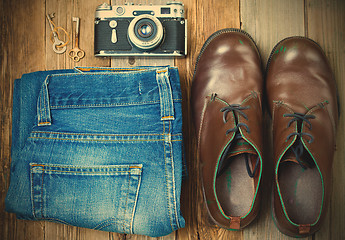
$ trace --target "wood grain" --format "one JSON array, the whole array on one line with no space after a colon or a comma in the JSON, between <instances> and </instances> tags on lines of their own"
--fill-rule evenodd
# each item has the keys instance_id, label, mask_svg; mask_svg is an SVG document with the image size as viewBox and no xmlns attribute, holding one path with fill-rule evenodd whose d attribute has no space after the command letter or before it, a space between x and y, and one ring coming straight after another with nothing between
<instances>
[{"instance_id":1,"label":"wood grain","mask_svg":"<svg viewBox=\"0 0 345 240\"><path fill-rule=\"evenodd\" d=\"M187 21L187 35L188 39L187 46L188 57L175 59L175 65L179 68L181 89L183 102L182 101L183 119L183 133L185 150L185 154L187 166L187 172L188 176L184 179L182 187L181 206L181 210L186 222L185 228L178 231L177 239L197 239L198 237L197 218L196 220L197 212L197 189L196 180L198 176L196 171L197 167L195 156L195 145L193 135L193 131L191 123L190 108L189 102L190 100L190 88L191 84L193 63L192 60L196 53L195 51L196 45L196 28L192 28L196 23L196 1L188 0L189 1L184 1Z\"/></svg>"},{"instance_id":2,"label":"wood grain","mask_svg":"<svg viewBox=\"0 0 345 240\"><path fill-rule=\"evenodd\" d=\"M184 215L187 221L186 228L178 231L178 235L180 239L241 239L242 232L234 232L225 230L209 224L205 209L201 189L199 170L199 164L196 157L196 143L191 118L191 112L189 103L190 99L190 92L195 62L202 46L208 37L214 32L224 28L239 28L239 1L207 1L184 1L187 11L188 27L189 25L188 34L189 38L188 45L188 57L184 59L176 59L175 62L179 69L180 74L183 98L184 128L184 135L189 178L183 186L183 190L186 195L182 197L182 209L186 209L189 211Z\"/></svg>"},{"instance_id":3,"label":"wood grain","mask_svg":"<svg viewBox=\"0 0 345 240\"><path fill-rule=\"evenodd\" d=\"M285 1L265 0L249 1L241 0L241 27L252 36L256 43L261 55L262 65L265 73L267 60L274 46L281 40L287 37L294 36L302 36L305 34L304 13L304 2L299 0ZM271 120L266 110L264 116L264 146L264 159L263 180L261 212L256 223L249 226L244 232L244 239L293 239L279 232L274 223L271 213L271 201L273 174L274 165L271 152L273 152L271 135L272 137Z\"/></svg>"},{"instance_id":4,"label":"wood grain","mask_svg":"<svg viewBox=\"0 0 345 240\"><path fill-rule=\"evenodd\" d=\"M95 8L105 0L52 0L8 1L2 0L0 4L1 35L0 50L1 77L0 86L0 227L0 239L9 240L38 240L42 239L55 240L65 239L78 240L121 240L129 239L133 240L220 239L292 239L280 233L276 228L271 218L270 206L271 186L273 171L273 165L271 157L272 145L270 126L270 119L266 113L264 118L265 144L266 142L263 196L261 212L257 220L243 231L234 232L225 230L209 224L202 197L199 176L199 165L196 158L196 146L189 102L195 61L204 42L212 33L223 28L241 28L249 33L255 40L262 56L263 68L274 45L283 38L295 35L305 35L317 41L325 51L334 71L338 87L342 114L339 123L336 155L334 162L333 192L329 214L326 222L318 233L306 239L322 240L327 239L345 239L345 164L344 160L345 156L344 116L345 108L344 86L345 80L345 2L341 0L190 0L184 0L188 22L188 56L184 58L115 58L95 57L93 53L94 17ZM9 185L13 81L24 73L41 70L68 68L76 66L102 66L123 67L141 65L174 65L179 68L183 100L183 130L188 170L188 175L183 184L181 206L186 222L186 227L161 238L152 238L143 236L112 233L70 226L54 223L17 220L14 215L4 212L4 198ZM86 56L77 64L65 54L59 55L53 52L50 40L50 30L45 14L55 12L54 22L59 26L64 27L71 37L67 52L74 44L72 16L80 17L80 48L86 52ZM165 0L134 0L133 3L165 3ZM123 4L126 0L106 0L110 4Z\"/></svg>"},{"instance_id":5,"label":"wood grain","mask_svg":"<svg viewBox=\"0 0 345 240\"><path fill-rule=\"evenodd\" d=\"M263 66L265 66L269 55L272 49L278 41L290 36L302 36L305 34L304 21L304 2L300 0L279 1L273 0L263 0L249 1L241 0L241 21L242 29L248 32L256 42L259 48L263 62Z\"/></svg>"},{"instance_id":6,"label":"wood grain","mask_svg":"<svg viewBox=\"0 0 345 240\"><path fill-rule=\"evenodd\" d=\"M12 98L13 84L14 79L20 77L23 73L45 69L45 64L43 60L45 55L44 32L45 22L41 20L45 13L44 2L36 0L31 2L11 1L2 1L4 14L2 23L1 38L2 42L1 55L1 117L0 121L1 137L1 152L0 156L1 174L0 183L1 187L1 227L3 235L3 239L43 239L44 232L40 223L16 220L14 216L4 212L4 205L5 193L9 185L10 161L11 129Z\"/></svg>"},{"instance_id":7,"label":"wood grain","mask_svg":"<svg viewBox=\"0 0 345 240\"><path fill-rule=\"evenodd\" d=\"M344 127L345 122L344 118L345 106L344 89L345 69L345 18L344 14L345 10L345 2L332 0L331 1L311 0L306 1L307 15L308 36L318 42L325 52L333 69L338 88L341 115L339 121L337 140L337 150L334 158L333 169L333 190L331 198L331 202L327 220L319 232L315 234L315 240L330 239L345 239L345 233L344 229L345 223L345 186L344 182L345 176L345 156L344 152L345 146L345 131Z\"/></svg>"},{"instance_id":8,"label":"wood grain","mask_svg":"<svg viewBox=\"0 0 345 240\"><path fill-rule=\"evenodd\" d=\"M52 48L52 43L50 39L51 29L46 19L44 19L45 23L45 32L46 50L45 54L46 58L46 69L59 69L72 68L76 66L109 66L111 60L104 58L96 58L93 53L93 45L89 43L93 38L94 30L93 26L94 20L94 12L96 8L102 1L93 0L91 1L78 1L60 0L56 1L52 0L45 0L45 10L47 14L55 13L55 17L52 19L56 26L59 26L63 28L69 33L69 43L68 43L66 52L63 54L56 54ZM88 240L95 239L104 240L109 239L109 234L98 231L93 231L89 229L73 227L51 222L43 222L45 237L48 239L83 239ZM80 24L79 47L86 52L85 57L78 62L74 62L68 55L68 51L74 47L75 43L74 33L75 29L75 23L72 22L72 17L80 17ZM61 37L65 42L68 38L63 36L63 32L59 32Z\"/></svg>"},{"instance_id":9,"label":"wood grain","mask_svg":"<svg viewBox=\"0 0 345 240\"><path fill-rule=\"evenodd\" d=\"M47 69L55 69L72 68L76 66L110 66L110 58L99 58L94 56L93 51L93 43L94 29L94 16L96 7L104 1L94 0L89 1L85 0L75 0L77 1L61 0L57 1L51 0L46 0L46 14L55 13L55 17L52 19L56 26L59 26L65 29L69 34L69 41L66 52L63 54L56 54L52 48L52 43L50 39L51 29L46 19L45 24L46 34L46 63ZM86 52L85 57L78 62L74 62L68 55L68 51L74 47L75 43L75 38L74 34L75 30L75 23L72 22L72 17L80 17L80 28L79 47ZM58 31L62 39L67 41L67 37L63 38L63 31Z\"/></svg>"}]
</instances>

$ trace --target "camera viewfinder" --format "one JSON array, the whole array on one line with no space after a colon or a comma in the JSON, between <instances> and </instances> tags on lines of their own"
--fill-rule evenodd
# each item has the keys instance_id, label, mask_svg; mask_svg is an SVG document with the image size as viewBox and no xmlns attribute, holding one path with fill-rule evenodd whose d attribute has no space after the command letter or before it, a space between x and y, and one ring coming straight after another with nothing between
<instances>
[{"instance_id":1,"label":"camera viewfinder","mask_svg":"<svg viewBox=\"0 0 345 240\"><path fill-rule=\"evenodd\" d=\"M161 8L161 14L170 14L170 8Z\"/></svg>"}]
</instances>

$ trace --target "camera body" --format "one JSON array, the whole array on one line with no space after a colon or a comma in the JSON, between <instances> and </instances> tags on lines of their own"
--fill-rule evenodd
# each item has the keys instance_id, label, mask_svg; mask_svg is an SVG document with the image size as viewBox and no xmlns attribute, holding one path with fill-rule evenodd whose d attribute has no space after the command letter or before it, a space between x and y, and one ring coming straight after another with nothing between
<instances>
[{"instance_id":1,"label":"camera body","mask_svg":"<svg viewBox=\"0 0 345 240\"><path fill-rule=\"evenodd\" d=\"M123 5L115 5L111 6L106 3L98 6L96 10L95 17L94 50L96 56L185 56L187 53L187 23L184 17L184 7L182 3L178 2L169 2L164 5L134 5L130 3Z\"/></svg>"}]
</instances>

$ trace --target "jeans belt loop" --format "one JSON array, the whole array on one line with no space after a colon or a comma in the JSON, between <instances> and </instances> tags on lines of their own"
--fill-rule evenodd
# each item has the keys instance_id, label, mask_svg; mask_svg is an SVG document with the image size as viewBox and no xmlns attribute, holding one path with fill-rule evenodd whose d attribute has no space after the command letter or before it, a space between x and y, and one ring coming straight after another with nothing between
<instances>
[{"instance_id":1,"label":"jeans belt loop","mask_svg":"<svg viewBox=\"0 0 345 240\"><path fill-rule=\"evenodd\" d=\"M49 79L50 77L49 74L43 83L40 90L38 99L37 104L37 110L38 122L38 126L42 126L51 125L51 117L49 100L48 87Z\"/></svg>"},{"instance_id":2,"label":"jeans belt loop","mask_svg":"<svg viewBox=\"0 0 345 240\"><path fill-rule=\"evenodd\" d=\"M160 100L161 114L161 119L162 121L167 120L174 120L174 109L172 93L169 77L169 69L167 66L166 68L157 70L156 73L156 78L159 89Z\"/></svg>"}]
</instances>

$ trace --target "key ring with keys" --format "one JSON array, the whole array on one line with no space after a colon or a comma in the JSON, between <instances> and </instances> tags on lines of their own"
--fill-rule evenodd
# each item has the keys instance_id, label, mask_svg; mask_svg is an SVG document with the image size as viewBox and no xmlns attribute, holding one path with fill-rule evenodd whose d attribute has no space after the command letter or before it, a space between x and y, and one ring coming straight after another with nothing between
<instances>
[{"instance_id":1,"label":"key ring with keys","mask_svg":"<svg viewBox=\"0 0 345 240\"><path fill-rule=\"evenodd\" d=\"M51 29L50 39L53 43L53 49L55 53L61 54L65 52L67 47L66 47L69 42L70 38L67 32L64 28L58 26L57 28L52 19L54 17L54 13L51 14L48 14L46 15ZM61 40L59 34L58 30L62 30L67 37L67 41L65 42Z\"/></svg>"}]
</instances>

